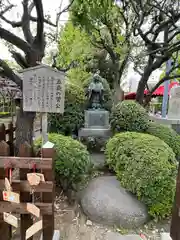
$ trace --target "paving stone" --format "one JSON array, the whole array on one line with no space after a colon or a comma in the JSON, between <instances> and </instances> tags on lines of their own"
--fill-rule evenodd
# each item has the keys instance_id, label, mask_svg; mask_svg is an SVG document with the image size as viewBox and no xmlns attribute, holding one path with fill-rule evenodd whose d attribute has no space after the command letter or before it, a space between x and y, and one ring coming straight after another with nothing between
<instances>
[{"instance_id":1,"label":"paving stone","mask_svg":"<svg viewBox=\"0 0 180 240\"><path fill-rule=\"evenodd\" d=\"M172 240L172 238L171 238L169 233L161 233L161 240Z\"/></svg>"},{"instance_id":2,"label":"paving stone","mask_svg":"<svg viewBox=\"0 0 180 240\"><path fill-rule=\"evenodd\" d=\"M129 235L122 235L118 233L110 232L108 232L106 236L105 240L142 240L142 238L138 235L133 235L135 234Z\"/></svg>"}]
</instances>

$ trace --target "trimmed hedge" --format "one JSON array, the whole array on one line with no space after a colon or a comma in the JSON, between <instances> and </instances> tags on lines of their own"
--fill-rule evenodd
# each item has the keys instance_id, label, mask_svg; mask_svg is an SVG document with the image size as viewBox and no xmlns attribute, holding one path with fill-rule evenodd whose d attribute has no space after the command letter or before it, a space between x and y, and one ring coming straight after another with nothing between
<instances>
[{"instance_id":1,"label":"trimmed hedge","mask_svg":"<svg viewBox=\"0 0 180 240\"><path fill-rule=\"evenodd\" d=\"M77 132L78 129L83 125L84 121L84 113L85 97L84 90L81 88L73 84L68 83L66 84L65 95L65 106L64 113L63 115L59 114L49 114L48 117L48 124L49 132L61 133L65 135L71 135Z\"/></svg>"},{"instance_id":2,"label":"trimmed hedge","mask_svg":"<svg viewBox=\"0 0 180 240\"><path fill-rule=\"evenodd\" d=\"M165 125L156 123L154 122L150 122L150 123L147 130L146 131L147 133L155 136L159 138L169 145L173 150L177 158L180 157L180 139L178 135L172 128Z\"/></svg>"},{"instance_id":3,"label":"trimmed hedge","mask_svg":"<svg viewBox=\"0 0 180 240\"><path fill-rule=\"evenodd\" d=\"M128 131L143 132L147 129L149 121L148 115L146 111L141 105L134 101L130 100L126 100L122 102L121 102L114 106L111 113L110 120L111 128L114 133L117 133L121 131Z\"/></svg>"},{"instance_id":4,"label":"trimmed hedge","mask_svg":"<svg viewBox=\"0 0 180 240\"><path fill-rule=\"evenodd\" d=\"M105 102L103 108L104 108L109 111L111 110L112 106L112 95L111 90L108 83L106 79L102 78L101 79L104 89L104 98ZM88 87L92 80L92 76L90 79L89 77L86 81L85 80L83 84L84 92L87 92Z\"/></svg>"},{"instance_id":5,"label":"trimmed hedge","mask_svg":"<svg viewBox=\"0 0 180 240\"><path fill-rule=\"evenodd\" d=\"M106 149L106 159L108 165L115 170L117 176L120 181L122 186L134 194L148 206L149 212L150 215L157 218L163 218L171 214L172 204L174 199L175 189L175 184L177 169L177 164L174 153L168 145L157 137L142 133L130 132L116 134L107 144Z\"/></svg>"},{"instance_id":6,"label":"trimmed hedge","mask_svg":"<svg viewBox=\"0 0 180 240\"><path fill-rule=\"evenodd\" d=\"M55 163L56 181L61 184L62 187L65 191L71 189L75 190L77 185L84 181L84 180L91 170L92 169L92 165L91 163L89 154L84 145L77 141L69 137L59 134L51 133L53 134L49 134L49 141L55 144L56 154ZM38 151L41 147L41 138L34 142L35 150Z\"/></svg>"}]
</instances>

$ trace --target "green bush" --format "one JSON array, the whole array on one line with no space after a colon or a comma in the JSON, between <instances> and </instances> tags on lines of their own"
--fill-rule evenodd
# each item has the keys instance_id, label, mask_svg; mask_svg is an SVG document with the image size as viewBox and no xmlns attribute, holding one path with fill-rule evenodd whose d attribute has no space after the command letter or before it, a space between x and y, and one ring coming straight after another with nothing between
<instances>
[{"instance_id":1,"label":"green bush","mask_svg":"<svg viewBox=\"0 0 180 240\"><path fill-rule=\"evenodd\" d=\"M106 161L115 171L119 180L120 180L122 186L137 196L139 200L143 201L148 207L150 215L157 218L163 218L171 213L172 205L174 199L176 175L177 171L177 165L174 152L172 150L168 145L157 137L142 133L130 132L116 134L107 144L106 149Z\"/></svg>"},{"instance_id":2,"label":"green bush","mask_svg":"<svg viewBox=\"0 0 180 240\"><path fill-rule=\"evenodd\" d=\"M110 118L110 122L112 131L116 133L122 131L131 131L142 132L146 130L148 126L149 121L147 112L146 111L143 107L136 102L131 100L126 100L124 101L119 103L113 107Z\"/></svg>"},{"instance_id":3,"label":"green bush","mask_svg":"<svg viewBox=\"0 0 180 240\"><path fill-rule=\"evenodd\" d=\"M178 135L172 128L165 125L160 124L153 122L152 121L149 125L148 129L146 131L147 133L155 136L159 138L169 145L173 150L176 156L176 157L180 157L180 140Z\"/></svg>"},{"instance_id":4,"label":"green bush","mask_svg":"<svg viewBox=\"0 0 180 240\"><path fill-rule=\"evenodd\" d=\"M106 79L102 78L101 79L104 89L104 106L103 106L106 110L110 111L112 107L112 95L111 90L108 83ZM84 92L87 92L88 87L92 80L92 76L90 79L89 77L86 81L85 80L83 84L84 90Z\"/></svg>"},{"instance_id":5,"label":"green bush","mask_svg":"<svg viewBox=\"0 0 180 240\"><path fill-rule=\"evenodd\" d=\"M61 133L67 135L71 135L74 133L83 125L84 121L84 111L85 97L84 90L81 88L75 85L68 83L66 84L65 95L65 106L64 113L63 115L59 114L49 114L48 119L48 124L49 132Z\"/></svg>"},{"instance_id":6,"label":"green bush","mask_svg":"<svg viewBox=\"0 0 180 240\"><path fill-rule=\"evenodd\" d=\"M51 133L53 134L49 134L49 141L55 144L56 155L55 162L56 181L61 184L62 188L65 190L72 189L74 190L78 184L82 183L88 175L91 170L92 165L90 161L90 157L88 151L87 151L85 146L79 142L69 137L59 134ZM34 142L35 149L36 151L41 148L41 139L39 139Z\"/></svg>"}]
</instances>

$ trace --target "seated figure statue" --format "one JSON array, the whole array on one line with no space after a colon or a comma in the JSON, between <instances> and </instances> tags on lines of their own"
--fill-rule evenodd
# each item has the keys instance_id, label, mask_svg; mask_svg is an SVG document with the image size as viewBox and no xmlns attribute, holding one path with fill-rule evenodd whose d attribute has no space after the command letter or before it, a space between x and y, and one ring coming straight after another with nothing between
<instances>
[{"instance_id":1,"label":"seated figure statue","mask_svg":"<svg viewBox=\"0 0 180 240\"><path fill-rule=\"evenodd\" d=\"M93 77L92 81L89 85L88 90L88 96L89 104L88 108L93 109L101 109L103 108L104 94L104 88L99 73L95 73Z\"/></svg>"}]
</instances>

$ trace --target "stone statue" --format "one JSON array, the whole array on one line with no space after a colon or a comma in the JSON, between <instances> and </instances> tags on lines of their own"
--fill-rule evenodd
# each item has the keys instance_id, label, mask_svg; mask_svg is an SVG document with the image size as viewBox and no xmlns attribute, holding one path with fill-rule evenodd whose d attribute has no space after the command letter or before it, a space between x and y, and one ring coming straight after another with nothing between
<instances>
[{"instance_id":1,"label":"stone statue","mask_svg":"<svg viewBox=\"0 0 180 240\"><path fill-rule=\"evenodd\" d=\"M103 85L101 81L101 76L100 78L99 72L98 72L94 74L92 81L89 85L88 90L88 94L89 106L87 106L91 109L101 109L103 108L104 96L104 89Z\"/></svg>"}]
</instances>

